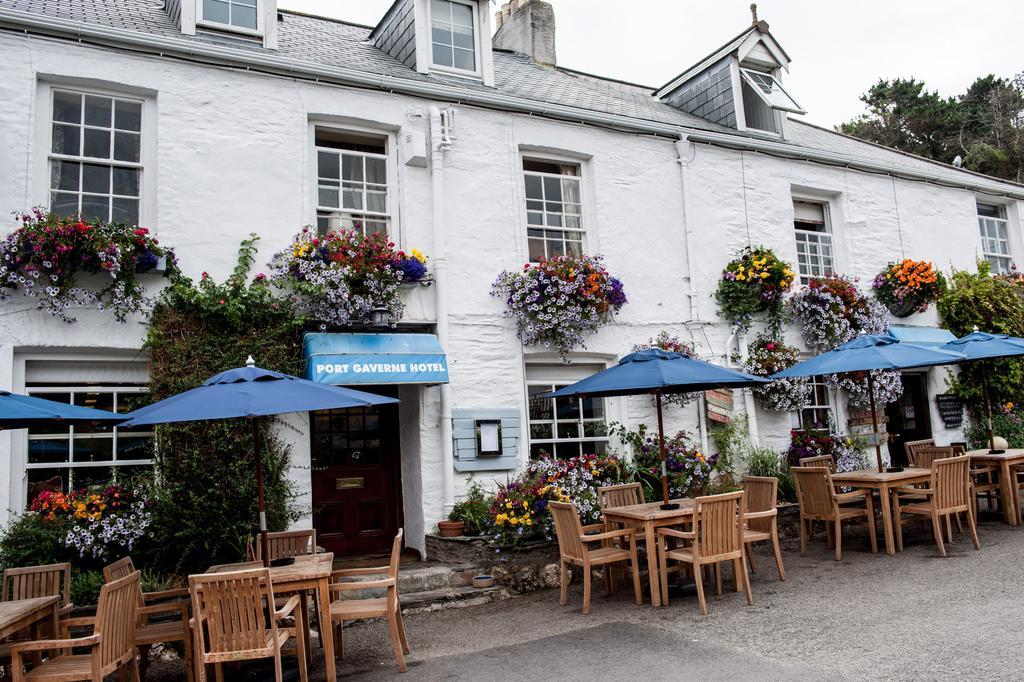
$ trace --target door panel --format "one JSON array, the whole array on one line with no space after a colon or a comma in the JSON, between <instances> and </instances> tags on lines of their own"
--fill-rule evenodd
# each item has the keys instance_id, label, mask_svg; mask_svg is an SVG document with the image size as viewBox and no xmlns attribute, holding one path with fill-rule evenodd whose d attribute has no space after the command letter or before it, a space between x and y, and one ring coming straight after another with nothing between
<instances>
[{"instance_id":1,"label":"door panel","mask_svg":"<svg viewBox=\"0 0 1024 682\"><path fill-rule=\"evenodd\" d=\"M905 442L931 438L932 434L927 389L927 375L920 373L902 375L903 393L899 399L885 408L888 419L887 431L890 435L889 446L890 456L894 464L908 464L904 446Z\"/></svg>"},{"instance_id":2,"label":"door panel","mask_svg":"<svg viewBox=\"0 0 1024 682\"><path fill-rule=\"evenodd\" d=\"M368 553L387 553L401 522L398 405L385 406L312 412L312 482L313 518L319 544L340 556Z\"/></svg>"}]
</instances>

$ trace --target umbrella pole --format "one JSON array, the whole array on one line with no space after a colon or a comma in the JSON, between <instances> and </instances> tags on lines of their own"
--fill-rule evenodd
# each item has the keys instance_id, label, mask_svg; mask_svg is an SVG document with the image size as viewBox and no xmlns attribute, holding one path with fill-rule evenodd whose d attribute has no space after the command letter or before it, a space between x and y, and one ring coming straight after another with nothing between
<instances>
[{"instance_id":1,"label":"umbrella pole","mask_svg":"<svg viewBox=\"0 0 1024 682\"><path fill-rule=\"evenodd\" d=\"M660 508L665 510L678 508L678 504L669 503L669 489L667 471L665 439L663 421L662 398L661 391L655 393L656 399L657 415L659 435L659 450L661 469L662 495L663 499Z\"/></svg>"},{"instance_id":2,"label":"umbrella pole","mask_svg":"<svg viewBox=\"0 0 1024 682\"><path fill-rule=\"evenodd\" d=\"M986 414L990 453L997 453L994 442L994 434L992 418L992 414L987 377L987 369L984 362L980 362L980 366Z\"/></svg>"},{"instance_id":3,"label":"umbrella pole","mask_svg":"<svg viewBox=\"0 0 1024 682\"><path fill-rule=\"evenodd\" d=\"M256 461L256 472L258 491L258 507L260 527L260 537L263 565L268 568L270 563L269 540L266 519L266 507L264 485L264 479L261 450L261 446L258 420L251 417L254 443L254 450Z\"/></svg>"},{"instance_id":4,"label":"umbrella pole","mask_svg":"<svg viewBox=\"0 0 1024 682\"><path fill-rule=\"evenodd\" d=\"M869 369L867 373L867 381L869 400L869 404L871 412L873 428L875 443L876 457L878 472L882 473L884 469L880 446L880 438L878 430L878 426L874 396L874 386L872 376Z\"/></svg>"}]
</instances>

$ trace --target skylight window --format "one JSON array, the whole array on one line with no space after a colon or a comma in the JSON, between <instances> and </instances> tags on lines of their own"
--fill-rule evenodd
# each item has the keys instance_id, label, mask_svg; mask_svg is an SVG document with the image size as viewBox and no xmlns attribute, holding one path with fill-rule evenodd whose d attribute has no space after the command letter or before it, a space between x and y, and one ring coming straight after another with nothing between
<instances>
[{"instance_id":1,"label":"skylight window","mask_svg":"<svg viewBox=\"0 0 1024 682\"><path fill-rule=\"evenodd\" d=\"M767 106L777 110L802 114L807 113L784 89L778 81L770 74L744 68L740 70L743 77L753 92L759 96Z\"/></svg>"}]
</instances>

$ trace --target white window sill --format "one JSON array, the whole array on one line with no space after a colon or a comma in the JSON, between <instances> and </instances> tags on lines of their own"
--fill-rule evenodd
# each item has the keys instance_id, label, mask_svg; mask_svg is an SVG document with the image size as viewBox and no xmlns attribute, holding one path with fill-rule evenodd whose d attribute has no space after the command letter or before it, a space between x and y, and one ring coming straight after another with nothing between
<instances>
[{"instance_id":1,"label":"white window sill","mask_svg":"<svg viewBox=\"0 0 1024 682\"><path fill-rule=\"evenodd\" d=\"M224 24L205 20L200 20L196 22L196 27L207 29L221 33L231 33L253 38L257 38L262 40L264 36L262 31L257 29L249 29L228 24Z\"/></svg>"}]
</instances>

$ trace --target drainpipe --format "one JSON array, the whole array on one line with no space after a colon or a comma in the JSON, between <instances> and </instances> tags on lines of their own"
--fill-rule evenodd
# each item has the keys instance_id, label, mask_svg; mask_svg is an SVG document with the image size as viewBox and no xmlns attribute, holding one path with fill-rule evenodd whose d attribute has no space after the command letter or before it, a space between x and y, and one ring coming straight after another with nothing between
<instances>
[{"instance_id":1,"label":"drainpipe","mask_svg":"<svg viewBox=\"0 0 1024 682\"><path fill-rule=\"evenodd\" d=\"M435 105L429 106L431 159L434 288L436 303L437 331L439 342L447 354L448 347L447 258L445 240L444 169L444 152L450 148L451 141L444 127L441 110ZM442 515L447 514L454 504L454 459L452 430L450 384L440 384L440 424L442 455L443 504Z\"/></svg>"},{"instance_id":2,"label":"drainpipe","mask_svg":"<svg viewBox=\"0 0 1024 682\"><path fill-rule=\"evenodd\" d=\"M686 252L687 270L687 294L689 301L689 320L691 321L699 319L697 299L698 294L695 284L695 274L694 255L692 246L693 240L692 229L688 223L686 213L686 168L693 159L690 155L692 147L686 134L681 134L674 144L676 149L680 173L680 187L682 198L682 210L683 244Z\"/></svg>"}]
</instances>

